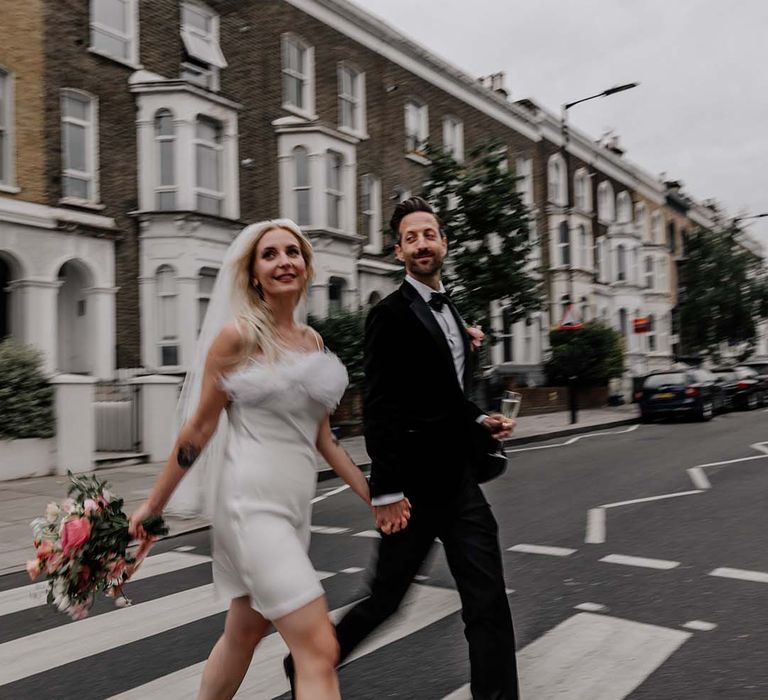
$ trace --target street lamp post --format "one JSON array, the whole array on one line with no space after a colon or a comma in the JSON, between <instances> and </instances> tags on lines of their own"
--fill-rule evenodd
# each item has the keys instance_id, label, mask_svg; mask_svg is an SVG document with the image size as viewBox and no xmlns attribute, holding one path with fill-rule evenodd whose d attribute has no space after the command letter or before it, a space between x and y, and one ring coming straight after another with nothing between
<instances>
[{"instance_id":1,"label":"street lamp post","mask_svg":"<svg viewBox=\"0 0 768 700\"><path fill-rule=\"evenodd\" d=\"M569 254L567 269L568 291L568 302L573 314L575 299L573 277L573 258L574 248L572 238L571 218L573 206L571 192L570 160L568 146L569 135L567 119L568 115L568 110L577 105L595 99L610 96L637 87L640 83L632 82L613 87L593 95L563 104L561 112L561 153L564 164L565 178L565 221L568 237L567 241ZM579 377L571 377L569 385L569 402L572 425L578 421L578 410L576 390L576 381ZM555 303L552 308L556 308Z\"/></svg>"}]
</instances>

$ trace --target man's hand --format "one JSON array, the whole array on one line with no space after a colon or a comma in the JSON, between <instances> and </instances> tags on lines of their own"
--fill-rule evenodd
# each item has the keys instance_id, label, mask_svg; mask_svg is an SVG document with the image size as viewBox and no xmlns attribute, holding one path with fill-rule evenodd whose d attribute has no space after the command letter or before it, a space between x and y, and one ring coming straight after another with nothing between
<instances>
[{"instance_id":1,"label":"man's hand","mask_svg":"<svg viewBox=\"0 0 768 700\"><path fill-rule=\"evenodd\" d=\"M482 423L491 433L494 438L498 440L503 440L509 437L512 433L516 424L515 420L506 418L500 414L491 414Z\"/></svg>"},{"instance_id":2,"label":"man's hand","mask_svg":"<svg viewBox=\"0 0 768 700\"><path fill-rule=\"evenodd\" d=\"M411 504L407 497L394 503L383 506L374 506L373 509L377 528L381 530L384 534L393 534L403 529L407 526L410 515Z\"/></svg>"}]
</instances>

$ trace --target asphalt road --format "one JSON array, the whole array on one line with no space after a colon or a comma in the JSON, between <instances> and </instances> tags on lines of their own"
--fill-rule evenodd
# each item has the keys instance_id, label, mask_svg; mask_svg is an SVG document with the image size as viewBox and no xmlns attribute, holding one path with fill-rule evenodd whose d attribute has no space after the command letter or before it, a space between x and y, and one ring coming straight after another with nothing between
<instances>
[{"instance_id":1,"label":"asphalt road","mask_svg":"<svg viewBox=\"0 0 768 700\"><path fill-rule=\"evenodd\" d=\"M484 488L498 518L526 700L585 698L591 700L768 699L768 520L765 503L768 481L768 414L762 411L730 413L703 424L681 422L632 426L513 449L508 474ZM125 698L194 697L195 674L222 629L223 612L208 607L210 575L208 532L163 541L155 549L157 573L129 585L134 606L115 612L110 602L101 600L87 627L43 606L13 603L27 582L21 574L0 578L0 699ZM456 594L438 543L415 592L421 597L374 644L375 648L340 671L344 698L467 698L468 662ZM332 610L364 596L365 572L376 549L369 512L350 492L332 481L319 484L311 556L322 575ZM269 641L242 697L265 698L281 696L280 647ZM198 591L202 602L187 600Z\"/></svg>"}]
</instances>

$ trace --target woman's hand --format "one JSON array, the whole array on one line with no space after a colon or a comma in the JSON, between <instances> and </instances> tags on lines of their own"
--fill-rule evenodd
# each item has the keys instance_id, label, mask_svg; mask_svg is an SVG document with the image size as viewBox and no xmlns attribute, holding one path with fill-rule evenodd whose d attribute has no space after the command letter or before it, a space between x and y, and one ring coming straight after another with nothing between
<instances>
[{"instance_id":1,"label":"woman's hand","mask_svg":"<svg viewBox=\"0 0 768 700\"><path fill-rule=\"evenodd\" d=\"M144 530L143 523L149 518L153 516L158 516L162 514L161 509L153 508L148 501L144 501L137 510L133 512L129 519L129 524L128 528L130 536L134 539L149 539L150 535Z\"/></svg>"}]
</instances>

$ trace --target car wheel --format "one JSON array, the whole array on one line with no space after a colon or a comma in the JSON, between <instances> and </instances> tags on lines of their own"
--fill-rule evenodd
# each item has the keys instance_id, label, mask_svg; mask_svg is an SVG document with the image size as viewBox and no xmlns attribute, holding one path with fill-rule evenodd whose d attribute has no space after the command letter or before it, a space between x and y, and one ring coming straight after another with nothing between
<instances>
[{"instance_id":1,"label":"car wheel","mask_svg":"<svg viewBox=\"0 0 768 700\"><path fill-rule=\"evenodd\" d=\"M747 401L747 410L754 410L758 408L759 402L758 396L755 391L748 396Z\"/></svg>"},{"instance_id":2,"label":"car wheel","mask_svg":"<svg viewBox=\"0 0 768 700\"><path fill-rule=\"evenodd\" d=\"M700 420L705 422L711 419L713 415L713 405L711 401L707 401L702 403L701 407L700 407L698 416Z\"/></svg>"}]
</instances>

